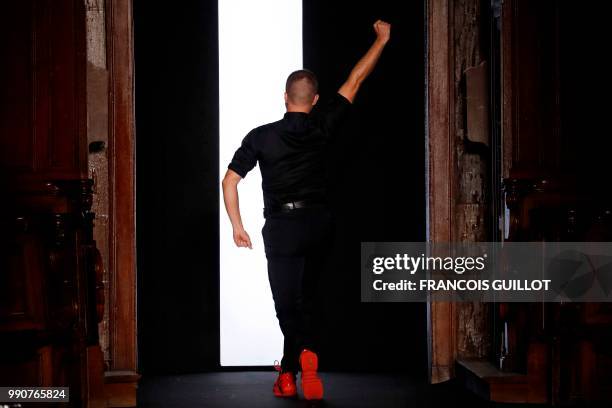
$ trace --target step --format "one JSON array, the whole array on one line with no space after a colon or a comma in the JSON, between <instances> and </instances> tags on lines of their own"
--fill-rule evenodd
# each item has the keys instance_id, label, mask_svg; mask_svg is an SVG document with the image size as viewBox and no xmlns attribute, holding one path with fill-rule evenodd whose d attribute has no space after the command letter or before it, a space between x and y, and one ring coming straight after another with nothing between
<instances>
[{"instance_id":1,"label":"step","mask_svg":"<svg viewBox=\"0 0 612 408\"><path fill-rule=\"evenodd\" d=\"M488 401L510 403L525 403L529 402L529 389L528 376L524 374L502 371L490 362L485 360L458 360L456 367L456 374L458 382L480 397Z\"/></svg>"},{"instance_id":2,"label":"step","mask_svg":"<svg viewBox=\"0 0 612 408\"><path fill-rule=\"evenodd\" d=\"M137 407L136 393L138 382L141 376L137 373L133 371L126 371L117 370L113 371L107 371L104 376L105 384L105 392L108 407Z\"/></svg>"}]
</instances>

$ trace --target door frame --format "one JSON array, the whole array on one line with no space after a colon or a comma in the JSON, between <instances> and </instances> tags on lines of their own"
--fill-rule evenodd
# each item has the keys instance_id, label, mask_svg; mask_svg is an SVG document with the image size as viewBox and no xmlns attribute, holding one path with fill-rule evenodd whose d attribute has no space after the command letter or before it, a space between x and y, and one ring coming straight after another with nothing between
<instances>
[{"instance_id":1,"label":"door frame","mask_svg":"<svg viewBox=\"0 0 612 408\"><path fill-rule=\"evenodd\" d=\"M426 0L426 34L426 78L425 82L426 114L426 187L427 231L426 236L428 242L452 242L453 221L452 212L455 193L453 180L455 179L454 169L455 157L453 111L454 113L454 92L452 30L453 25L452 0ZM429 379L432 384L450 380L454 375L454 365L456 357L456 314L455 305L451 302L427 302L427 330Z\"/></svg>"},{"instance_id":2,"label":"door frame","mask_svg":"<svg viewBox=\"0 0 612 408\"><path fill-rule=\"evenodd\" d=\"M111 304L115 305L111 314L111 336L112 370L136 371L137 363L136 310L135 162L135 135L134 122L132 6L130 0L108 0L107 5L109 72L110 76L109 125L111 205L110 268L112 273ZM454 110L452 27L452 0L425 0L426 48L425 108L426 166L426 237L429 242L452 242L452 212L454 196L454 132L451 114ZM456 353L456 310L452 302L427 302L427 332L429 379L433 384L453 378Z\"/></svg>"},{"instance_id":3,"label":"door frame","mask_svg":"<svg viewBox=\"0 0 612 408\"><path fill-rule=\"evenodd\" d=\"M109 308L110 364L109 371L137 373L136 300L136 274L135 171L136 158L135 151L133 39L132 0L105 0L107 54L107 63L109 75L109 148L108 152L109 170L109 286Z\"/></svg>"}]
</instances>

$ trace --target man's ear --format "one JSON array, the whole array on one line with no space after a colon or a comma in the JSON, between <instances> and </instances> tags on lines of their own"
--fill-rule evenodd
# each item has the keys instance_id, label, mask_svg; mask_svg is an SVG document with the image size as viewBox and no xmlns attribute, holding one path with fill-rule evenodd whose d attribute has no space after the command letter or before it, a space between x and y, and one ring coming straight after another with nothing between
<instances>
[{"instance_id":1,"label":"man's ear","mask_svg":"<svg viewBox=\"0 0 612 408\"><path fill-rule=\"evenodd\" d=\"M286 91L284 94L284 97L285 103L288 103L288 95Z\"/></svg>"},{"instance_id":2,"label":"man's ear","mask_svg":"<svg viewBox=\"0 0 612 408\"><path fill-rule=\"evenodd\" d=\"M312 106L316 105L317 101L318 103L319 98L319 94L316 94L313 100L312 105Z\"/></svg>"}]
</instances>

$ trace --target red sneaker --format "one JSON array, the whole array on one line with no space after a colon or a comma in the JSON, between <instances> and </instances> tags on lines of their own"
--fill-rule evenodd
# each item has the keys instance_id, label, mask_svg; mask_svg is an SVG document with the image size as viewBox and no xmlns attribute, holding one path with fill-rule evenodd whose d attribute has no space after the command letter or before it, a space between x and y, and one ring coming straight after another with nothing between
<instances>
[{"instance_id":1,"label":"red sneaker","mask_svg":"<svg viewBox=\"0 0 612 408\"><path fill-rule=\"evenodd\" d=\"M299 360L302 372L301 377L301 381L302 391L306 400L319 400L323 398L323 385L321 380L317 373L318 367L318 359L317 354L309 350L305 349L301 352Z\"/></svg>"},{"instance_id":2,"label":"red sneaker","mask_svg":"<svg viewBox=\"0 0 612 408\"><path fill-rule=\"evenodd\" d=\"M276 362L275 369L280 373L274 384L273 389L274 395L277 397L295 397L297 394L297 389L295 381L295 377L294 373L290 372L282 372L280 365Z\"/></svg>"}]
</instances>

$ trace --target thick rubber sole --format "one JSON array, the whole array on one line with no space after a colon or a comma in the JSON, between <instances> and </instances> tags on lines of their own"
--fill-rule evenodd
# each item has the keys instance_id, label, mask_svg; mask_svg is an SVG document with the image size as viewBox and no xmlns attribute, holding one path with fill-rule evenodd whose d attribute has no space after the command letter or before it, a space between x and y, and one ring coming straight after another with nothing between
<instances>
[{"instance_id":1,"label":"thick rubber sole","mask_svg":"<svg viewBox=\"0 0 612 408\"><path fill-rule=\"evenodd\" d=\"M283 398L296 398L297 396L297 391L293 393L285 394L280 391L275 387L274 386L273 392L276 397Z\"/></svg>"},{"instance_id":2,"label":"thick rubber sole","mask_svg":"<svg viewBox=\"0 0 612 408\"><path fill-rule=\"evenodd\" d=\"M300 354L301 378L301 383L303 395L306 400L321 400L323 397L323 383L317 373L318 367L318 357L313 351L305 350Z\"/></svg>"}]
</instances>

